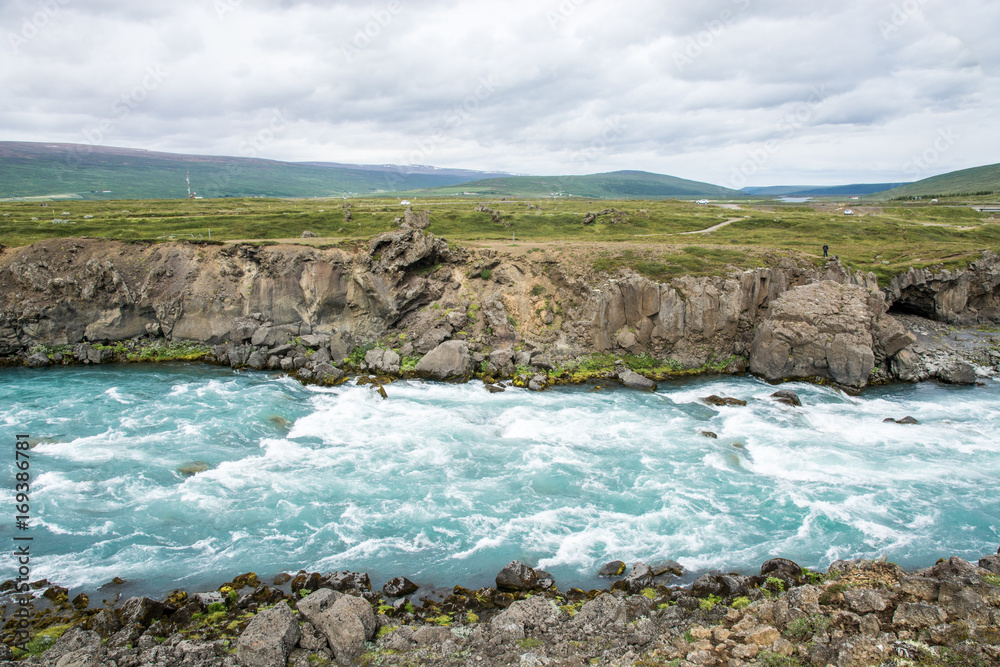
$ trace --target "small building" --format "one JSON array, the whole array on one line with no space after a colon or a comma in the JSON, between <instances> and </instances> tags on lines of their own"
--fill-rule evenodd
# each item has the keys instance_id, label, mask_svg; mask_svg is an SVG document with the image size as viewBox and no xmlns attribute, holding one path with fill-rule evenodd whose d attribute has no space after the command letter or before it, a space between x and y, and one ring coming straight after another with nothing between
<instances>
[{"instance_id":1,"label":"small building","mask_svg":"<svg viewBox=\"0 0 1000 667\"><path fill-rule=\"evenodd\" d=\"M853 210L848 208L844 210L844 215L849 215L853 216L854 215L854 211Z\"/></svg>"}]
</instances>

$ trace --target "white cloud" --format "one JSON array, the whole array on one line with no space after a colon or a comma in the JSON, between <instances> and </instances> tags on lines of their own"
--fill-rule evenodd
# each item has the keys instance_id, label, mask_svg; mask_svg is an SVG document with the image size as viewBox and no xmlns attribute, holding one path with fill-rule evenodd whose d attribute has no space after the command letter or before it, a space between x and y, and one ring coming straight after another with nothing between
<instances>
[{"instance_id":1,"label":"white cloud","mask_svg":"<svg viewBox=\"0 0 1000 667\"><path fill-rule=\"evenodd\" d=\"M944 127L963 136L934 162L933 173L995 162L1000 143L1000 47L993 33L1000 22L1000 5L989 0L908 0L885 4L866 1L712 0L693 6L644 0L514 0L510 2L381 0L328 3L286 0L211 0L128 2L124 0L9 0L0 7L0 24L8 28L0 47L0 123L8 140L81 142L98 136L105 144L207 154L246 154L249 139L264 133L269 139L254 149L262 158L351 162L407 162L549 174L642 169L729 185L734 171L765 149L768 157L747 178L747 184L901 180L909 177L903 165ZM270 131L276 113L286 120Z\"/></svg>"}]
</instances>

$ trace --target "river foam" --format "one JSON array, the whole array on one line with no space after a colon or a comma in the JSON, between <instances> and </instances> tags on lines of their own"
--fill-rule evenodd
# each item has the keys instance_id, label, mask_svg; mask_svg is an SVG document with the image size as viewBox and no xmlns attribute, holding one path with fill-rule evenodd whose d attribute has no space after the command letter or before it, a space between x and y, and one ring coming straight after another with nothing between
<instances>
[{"instance_id":1,"label":"river foam","mask_svg":"<svg viewBox=\"0 0 1000 667\"><path fill-rule=\"evenodd\" d=\"M968 389L927 384L873 389L856 398L825 387L792 383L804 402L798 409L771 400L774 387L752 378L708 378L663 384L656 393L566 387L537 394L514 388L492 396L478 383L457 385L408 381L387 385L388 401L368 387L311 388L282 376L192 365L0 370L0 439L27 432L40 443L32 450L34 573L65 585L95 588L115 576L140 581L151 594L180 586L208 586L246 570L268 577L280 571L353 569L369 572L376 584L398 574L427 585L486 585L503 565L516 558L552 571L560 585L596 586L595 571L606 560L677 560L694 572L714 568L751 571L770 556L784 556L817 568L836 558L885 555L904 565L922 565L951 554L975 557L994 552L1000 539L1000 504L994 482L1000 475L1000 382ZM700 399L712 393L748 400L746 407L710 407ZM186 478L177 468L197 460L209 465L205 471ZM918 426L882 422L908 415L918 418Z\"/></svg>"}]
</instances>

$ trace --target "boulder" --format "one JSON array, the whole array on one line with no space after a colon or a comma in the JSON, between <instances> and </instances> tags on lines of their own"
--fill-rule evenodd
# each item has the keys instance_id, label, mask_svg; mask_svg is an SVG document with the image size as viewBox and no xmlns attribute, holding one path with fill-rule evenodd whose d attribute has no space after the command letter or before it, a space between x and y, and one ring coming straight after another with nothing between
<instances>
[{"instance_id":1,"label":"boulder","mask_svg":"<svg viewBox=\"0 0 1000 667\"><path fill-rule=\"evenodd\" d=\"M495 580L498 589L515 590L531 590L537 587L538 579L535 570L521 562L515 560L510 563L501 570L497 575Z\"/></svg>"},{"instance_id":2,"label":"boulder","mask_svg":"<svg viewBox=\"0 0 1000 667\"><path fill-rule=\"evenodd\" d=\"M974 368L970 364L959 361L939 370L937 376L940 381L948 384L971 385L976 384L976 376Z\"/></svg>"},{"instance_id":3,"label":"boulder","mask_svg":"<svg viewBox=\"0 0 1000 667\"><path fill-rule=\"evenodd\" d=\"M618 378L625 386L630 388L648 391L655 391L658 385L651 380L635 372L628 368L622 368L618 373Z\"/></svg>"},{"instance_id":4,"label":"boulder","mask_svg":"<svg viewBox=\"0 0 1000 667\"><path fill-rule=\"evenodd\" d=\"M319 584L320 587L327 588L342 592L352 591L371 591L371 585L369 576L365 573L361 573L345 571L333 572L324 574Z\"/></svg>"},{"instance_id":5,"label":"boulder","mask_svg":"<svg viewBox=\"0 0 1000 667\"><path fill-rule=\"evenodd\" d=\"M324 588L315 591L300 600L296 603L296 608L307 621L316 625L316 621L323 612L331 608L344 594L330 589Z\"/></svg>"},{"instance_id":6,"label":"boulder","mask_svg":"<svg viewBox=\"0 0 1000 667\"><path fill-rule=\"evenodd\" d=\"M886 313L886 303L880 291L826 280L792 288L784 292L770 305L765 319L757 328L750 347L750 371L770 381L792 378L827 378L845 386L860 387L865 385L875 365L903 349L916 338L904 330L899 323Z\"/></svg>"},{"instance_id":7,"label":"boulder","mask_svg":"<svg viewBox=\"0 0 1000 667\"><path fill-rule=\"evenodd\" d=\"M612 561L602 566L598 573L598 576L607 577L614 577L621 576L625 571L627 566L623 561L617 560L616 561Z\"/></svg>"},{"instance_id":8,"label":"boulder","mask_svg":"<svg viewBox=\"0 0 1000 667\"><path fill-rule=\"evenodd\" d=\"M120 611L123 626L133 625L137 625L146 628L163 615L165 608L163 603L144 597L131 597L121 606Z\"/></svg>"},{"instance_id":9,"label":"boulder","mask_svg":"<svg viewBox=\"0 0 1000 667\"><path fill-rule=\"evenodd\" d=\"M96 632L83 630L77 626L66 631L44 654L42 664L63 667L95 667L102 663L98 661L98 656L102 643L101 638Z\"/></svg>"},{"instance_id":10,"label":"boulder","mask_svg":"<svg viewBox=\"0 0 1000 667\"><path fill-rule=\"evenodd\" d=\"M801 407L801 401L796 392L789 390L780 390L771 394L771 397L775 398L777 402L783 403L795 407Z\"/></svg>"},{"instance_id":11,"label":"boulder","mask_svg":"<svg viewBox=\"0 0 1000 667\"><path fill-rule=\"evenodd\" d=\"M300 332L300 325L283 325L281 326L262 326L255 331L251 338L251 344L255 346L262 346L270 348L280 345L287 344L298 336Z\"/></svg>"},{"instance_id":12,"label":"boulder","mask_svg":"<svg viewBox=\"0 0 1000 667\"><path fill-rule=\"evenodd\" d=\"M993 555L982 558L978 562L979 567L992 573L1000 575L1000 555Z\"/></svg>"},{"instance_id":13,"label":"boulder","mask_svg":"<svg viewBox=\"0 0 1000 667\"><path fill-rule=\"evenodd\" d=\"M797 564L789 559L779 558L775 558L769 560L762 564L760 573L762 577L776 577L783 580L787 589L800 584L802 579L802 568Z\"/></svg>"},{"instance_id":14,"label":"boulder","mask_svg":"<svg viewBox=\"0 0 1000 667\"><path fill-rule=\"evenodd\" d=\"M720 397L716 395L711 395L702 399L705 403L711 405L719 407L724 406L747 406L747 401L730 397Z\"/></svg>"},{"instance_id":15,"label":"boulder","mask_svg":"<svg viewBox=\"0 0 1000 667\"><path fill-rule=\"evenodd\" d=\"M290 652L298 643L300 636L300 629L296 618L287 604L280 603L275 606L260 612L253 618L236 642L236 660L243 667L285 667Z\"/></svg>"},{"instance_id":16,"label":"boulder","mask_svg":"<svg viewBox=\"0 0 1000 667\"><path fill-rule=\"evenodd\" d=\"M230 342L237 345L243 344L251 339L254 333L261 327L261 323L254 318L248 317L240 317L233 320L230 330L229 337Z\"/></svg>"},{"instance_id":17,"label":"boulder","mask_svg":"<svg viewBox=\"0 0 1000 667\"><path fill-rule=\"evenodd\" d=\"M395 351L381 348L375 348L367 352L365 356L365 363L368 369L377 372L389 374L398 374L400 370L401 358Z\"/></svg>"},{"instance_id":18,"label":"boulder","mask_svg":"<svg viewBox=\"0 0 1000 667\"><path fill-rule=\"evenodd\" d=\"M45 367L51 365L51 360L43 353L40 352L29 356L25 360L25 365L30 368L36 368Z\"/></svg>"},{"instance_id":19,"label":"boulder","mask_svg":"<svg viewBox=\"0 0 1000 667\"><path fill-rule=\"evenodd\" d=\"M383 587L383 593L388 597L401 597L409 595L417 591L418 587L415 583L404 577L393 577L386 582Z\"/></svg>"},{"instance_id":20,"label":"boulder","mask_svg":"<svg viewBox=\"0 0 1000 667\"><path fill-rule=\"evenodd\" d=\"M612 588L618 590L623 590L631 594L637 594L652 586L654 575L653 571L647 564L640 562L636 562L633 566L628 575L623 579L614 583Z\"/></svg>"},{"instance_id":21,"label":"boulder","mask_svg":"<svg viewBox=\"0 0 1000 667\"><path fill-rule=\"evenodd\" d=\"M422 358L416 366L415 370L418 375L435 380L462 379L469 377L473 369L472 359L466 341L453 340L443 342Z\"/></svg>"},{"instance_id":22,"label":"boulder","mask_svg":"<svg viewBox=\"0 0 1000 667\"><path fill-rule=\"evenodd\" d=\"M345 595L338 598L330 607L308 619L313 626L326 637L338 663L345 665L353 664L363 653L366 640L371 639L375 626L374 614L369 604L360 598Z\"/></svg>"},{"instance_id":23,"label":"boulder","mask_svg":"<svg viewBox=\"0 0 1000 667\"><path fill-rule=\"evenodd\" d=\"M602 593L582 606L579 611L570 621L571 627L582 628L589 625L595 628L605 629L616 624L624 624L627 619L627 607L624 602L608 593Z\"/></svg>"}]
</instances>

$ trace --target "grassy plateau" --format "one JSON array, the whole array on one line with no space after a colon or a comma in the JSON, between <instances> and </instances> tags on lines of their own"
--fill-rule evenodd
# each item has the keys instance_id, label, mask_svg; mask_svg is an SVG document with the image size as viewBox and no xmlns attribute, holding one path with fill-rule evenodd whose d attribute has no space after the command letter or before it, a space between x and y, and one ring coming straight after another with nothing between
<instances>
[{"instance_id":1,"label":"grassy plateau","mask_svg":"<svg viewBox=\"0 0 1000 667\"><path fill-rule=\"evenodd\" d=\"M430 232L468 246L486 246L518 253L542 252L559 261L587 261L595 271L612 274L627 268L659 280L684 275L721 275L731 269L764 265L776 256L793 255L821 261L823 244L852 270L875 271L882 283L911 267L954 268L967 265L985 250L1000 250L1000 222L996 213L978 212L965 200L887 202L881 206L853 203L855 215L844 215L844 204L829 200L789 206L766 200L700 205L685 200L605 201L566 199L482 201L497 214L473 210L480 200L448 198L414 199L414 210L430 210ZM82 236L130 241L282 241L324 246L363 240L397 227L396 219L407 209L396 199L225 199L193 200L126 200L104 201L0 202L0 245L19 246L45 239ZM317 238L301 238L302 232L312 232Z\"/></svg>"}]
</instances>

